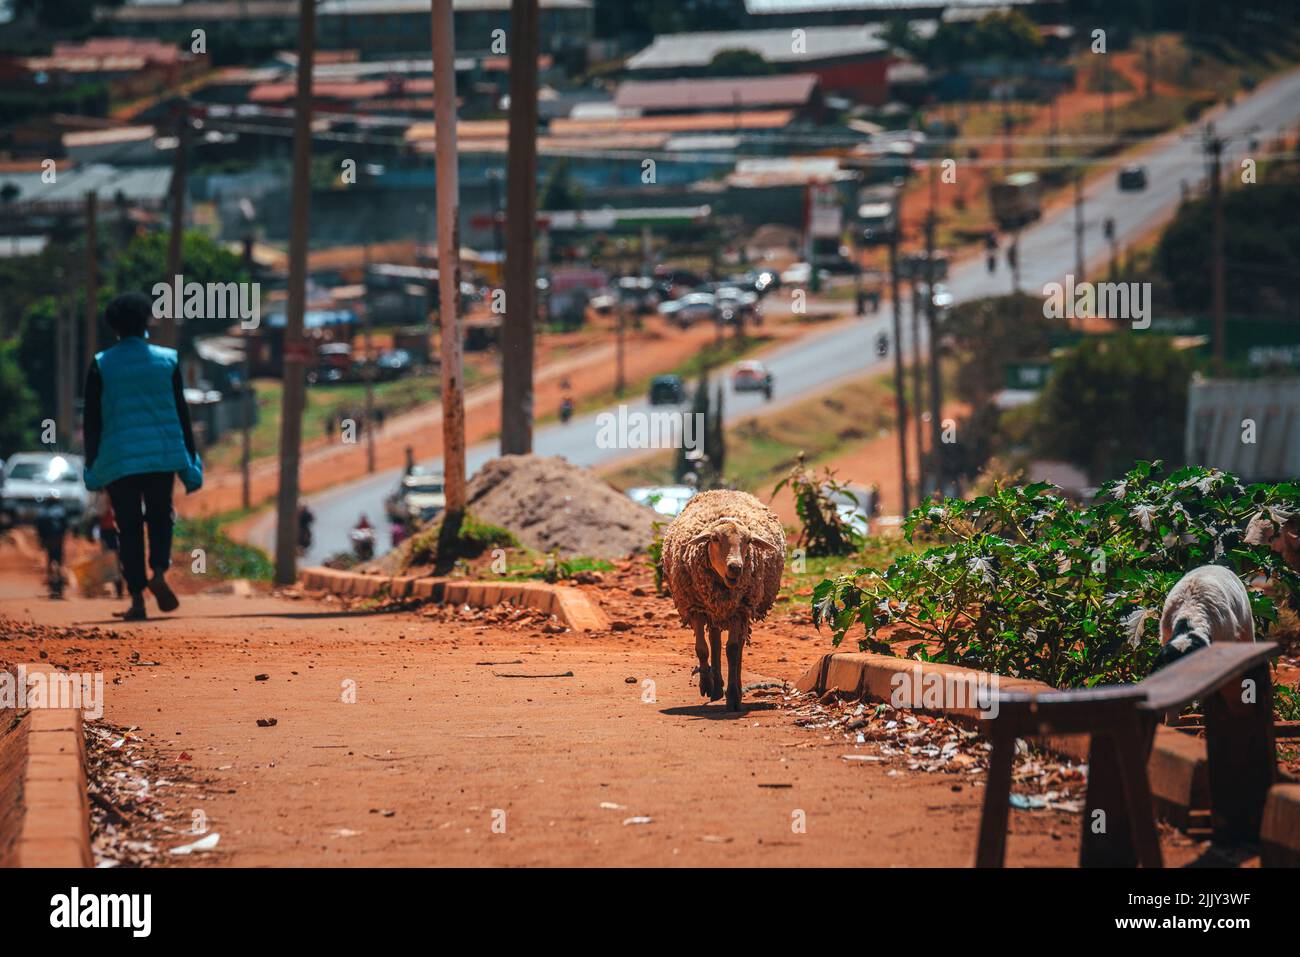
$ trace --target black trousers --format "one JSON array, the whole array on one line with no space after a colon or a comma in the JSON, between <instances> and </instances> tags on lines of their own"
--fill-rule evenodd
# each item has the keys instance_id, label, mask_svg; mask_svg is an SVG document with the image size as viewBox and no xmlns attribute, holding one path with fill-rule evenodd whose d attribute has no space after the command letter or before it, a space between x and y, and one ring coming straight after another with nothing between
<instances>
[{"instance_id":1,"label":"black trousers","mask_svg":"<svg viewBox=\"0 0 1300 957\"><path fill-rule=\"evenodd\" d=\"M164 572L169 568L173 533L172 489L175 478L175 472L154 472L126 476L108 484L107 489L115 514L118 531L118 551L123 574L129 591L134 595L144 592L146 585L144 526L148 525L149 555L149 568L156 572Z\"/></svg>"}]
</instances>

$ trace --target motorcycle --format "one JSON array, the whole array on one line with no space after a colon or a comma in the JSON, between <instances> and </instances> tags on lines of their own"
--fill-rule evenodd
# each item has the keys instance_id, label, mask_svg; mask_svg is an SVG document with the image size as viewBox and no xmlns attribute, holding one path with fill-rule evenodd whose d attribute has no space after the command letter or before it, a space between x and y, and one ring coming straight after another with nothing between
<instances>
[{"instance_id":1,"label":"motorcycle","mask_svg":"<svg viewBox=\"0 0 1300 957\"><path fill-rule=\"evenodd\" d=\"M560 404L559 413L559 417L562 424L566 424L572 417L574 409L574 404L570 398L565 397Z\"/></svg>"},{"instance_id":2,"label":"motorcycle","mask_svg":"<svg viewBox=\"0 0 1300 957\"><path fill-rule=\"evenodd\" d=\"M354 554L359 561L368 561L374 557L375 547L375 533L373 528L354 528L349 535Z\"/></svg>"}]
</instances>

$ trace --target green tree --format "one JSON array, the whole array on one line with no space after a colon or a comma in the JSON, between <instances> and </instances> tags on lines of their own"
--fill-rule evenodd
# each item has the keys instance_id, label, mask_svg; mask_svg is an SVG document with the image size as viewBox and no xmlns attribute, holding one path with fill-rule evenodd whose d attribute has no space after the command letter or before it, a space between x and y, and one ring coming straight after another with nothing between
<instances>
[{"instance_id":1,"label":"green tree","mask_svg":"<svg viewBox=\"0 0 1300 957\"><path fill-rule=\"evenodd\" d=\"M758 52L748 49L725 49L719 51L712 59L706 69L707 75L725 77L770 75L776 72L776 67L765 60Z\"/></svg>"},{"instance_id":2,"label":"green tree","mask_svg":"<svg viewBox=\"0 0 1300 957\"><path fill-rule=\"evenodd\" d=\"M543 185L539 207L543 210L575 210L582 208L583 194L581 189L572 183L569 163L567 158L561 156L552 166Z\"/></svg>"},{"instance_id":3,"label":"green tree","mask_svg":"<svg viewBox=\"0 0 1300 957\"><path fill-rule=\"evenodd\" d=\"M1084 340L1055 363L1048 384L1028 414L1030 443L1037 456L1067 461L1085 470L1097 483L1119 476L1134 460L1159 459L1182 462L1188 388L1193 360L1164 337L1123 336L1113 338Z\"/></svg>"},{"instance_id":4,"label":"green tree","mask_svg":"<svg viewBox=\"0 0 1300 957\"><path fill-rule=\"evenodd\" d=\"M18 340L0 341L0 448L7 451L29 448L35 445L38 431L39 409L36 396L28 385L23 369Z\"/></svg>"}]
</instances>

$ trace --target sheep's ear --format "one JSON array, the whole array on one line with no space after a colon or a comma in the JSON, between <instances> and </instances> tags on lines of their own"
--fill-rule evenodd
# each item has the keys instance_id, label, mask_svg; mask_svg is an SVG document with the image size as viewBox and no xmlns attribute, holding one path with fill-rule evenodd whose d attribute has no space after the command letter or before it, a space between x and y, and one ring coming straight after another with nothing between
<instances>
[{"instance_id":1,"label":"sheep's ear","mask_svg":"<svg viewBox=\"0 0 1300 957\"><path fill-rule=\"evenodd\" d=\"M779 548L778 545L760 536L755 535L751 535L750 541L761 549L772 552L776 552Z\"/></svg>"},{"instance_id":2,"label":"sheep's ear","mask_svg":"<svg viewBox=\"0 0 1300 957\"><path fill-rule=\"evenodd\" d=\"M688 541L687 546L696 546L709 543L714 538L714 531L711 529L698 534Z\"/></svg>"}]
</instances>

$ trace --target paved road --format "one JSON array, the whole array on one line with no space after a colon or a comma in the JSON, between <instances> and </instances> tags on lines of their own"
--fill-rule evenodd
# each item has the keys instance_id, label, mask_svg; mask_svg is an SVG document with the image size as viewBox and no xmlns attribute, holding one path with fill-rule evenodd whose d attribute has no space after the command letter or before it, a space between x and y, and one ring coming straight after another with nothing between
<instances>
[{"instance_id":1,"label":"paved road","mask_svg":"<svg viewBox=\"0 0 1300 957\"><path fill-rule=\"evenodd\" d=\"M1193 188L1205 173L1199 141L1175 132L1158 139L1131 160L1147 167L1149 186L1142 192L1119 193L1113 175L1100 178L1085 189L1085 255L1090 262L1103 259L1107 252L1102 223L1113 217L1119 242L1133 242L1171 216L1180 199L1183 182ZM804 397L842 380L887 369L890 360L876 357L874 339L890 324L885 312L865 320L839 320L798 341L773 350L763 358L775 376L778 404ZM383 499L398 483L400 472L393 470L310 497L309 501L318 518L316 541L306 560L313 563L348 547L347 532L363 511L376 521L383 513ZM1022 288L1033 292L1073 271L1075 263L1074 213L1070 206L1058 210L1021 234ZM1218 115L1215 128L1224 136L1256 128L1262 142L1273 136L1280 125L1292 125L1300 114L1300 70L1265 85ZM541 455L561 455L582 466L606 464L630 453L626 448L603 448L597 441L597 413L567 423L546 426L535 432L535 451ZM995 274L988 274L981 258L953 267L948 284L957 301L1010 292L1011 278L1003 262ZM765 405L761 395L727 392L727 421L758 411ZM270 551L274 543L274 514L252 526L250 539ZM467 466L471 474L498 452L495 440L469 449ZM1224 150L1224 166L1229 171L1239 168L1248 137L1242 136ZM644 399L627 402L629 413L648 411Z\"/></svg>"}]
</instances>

